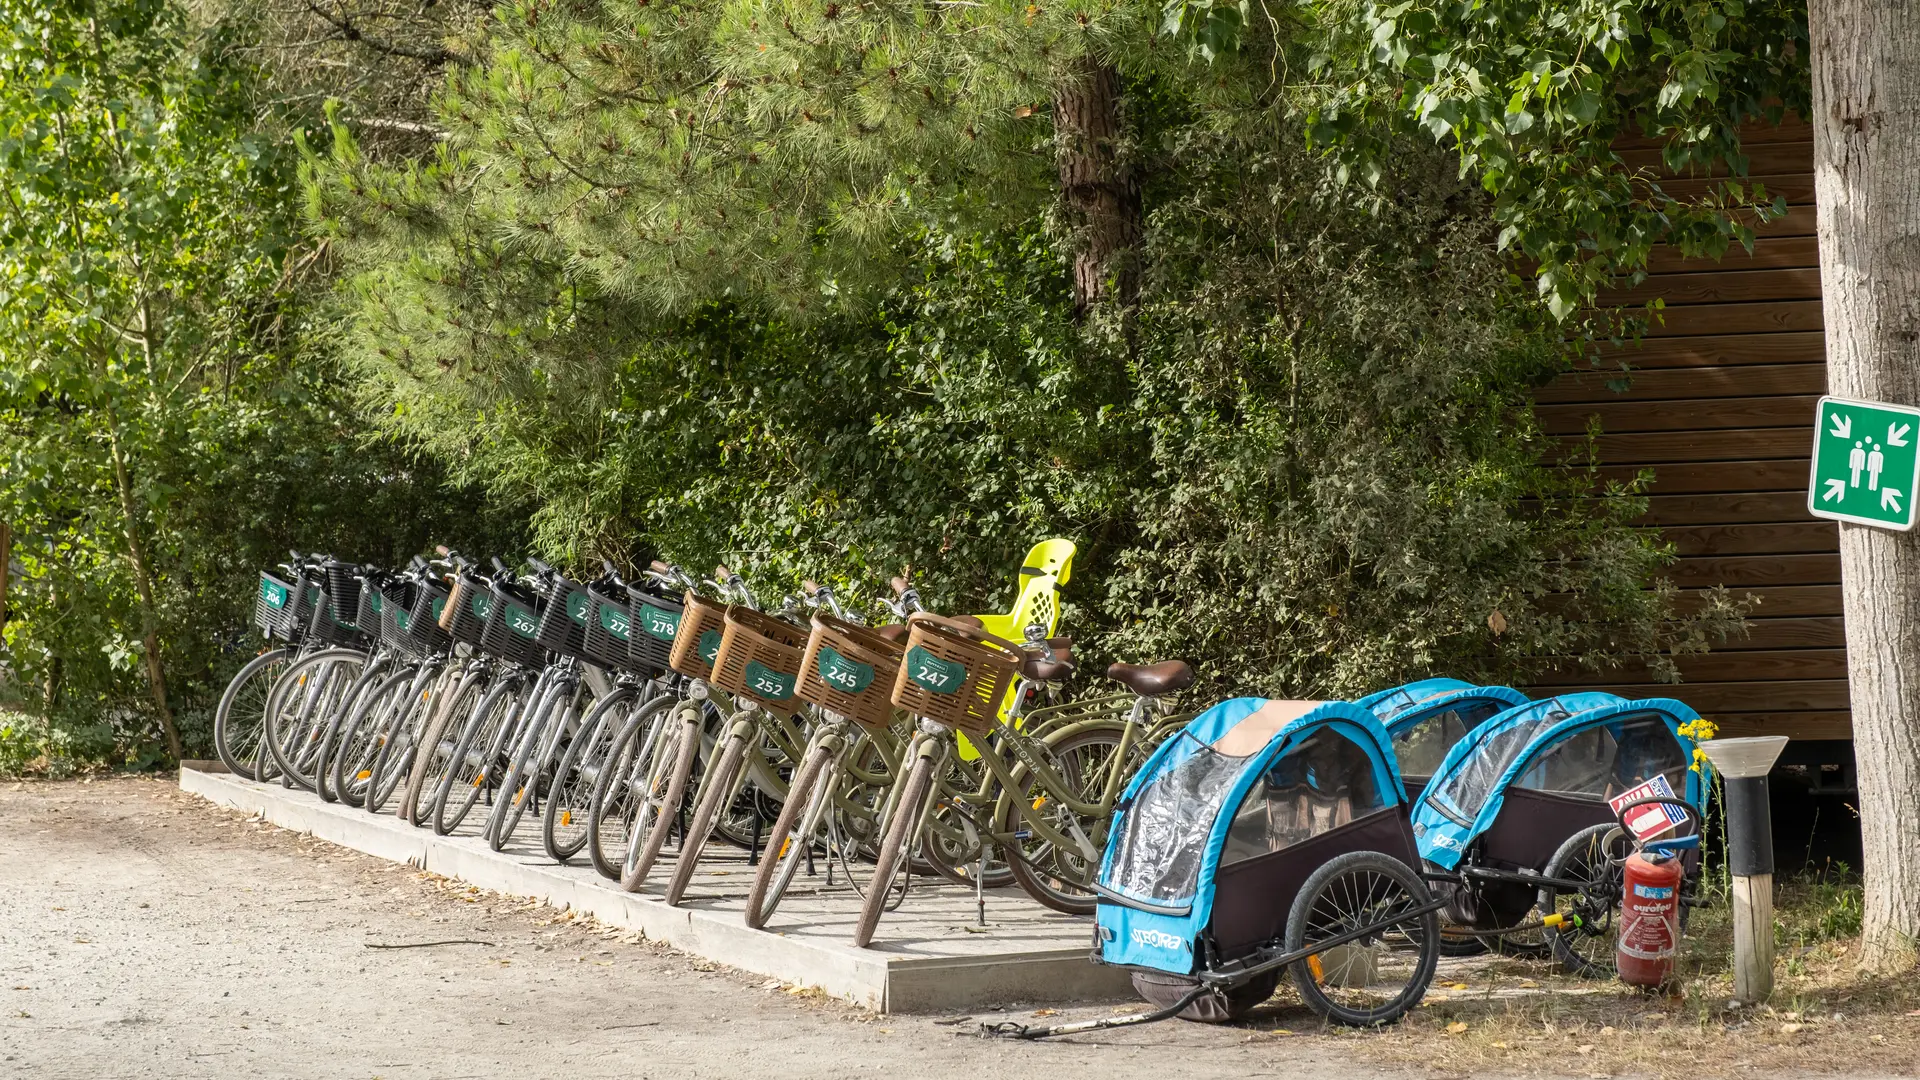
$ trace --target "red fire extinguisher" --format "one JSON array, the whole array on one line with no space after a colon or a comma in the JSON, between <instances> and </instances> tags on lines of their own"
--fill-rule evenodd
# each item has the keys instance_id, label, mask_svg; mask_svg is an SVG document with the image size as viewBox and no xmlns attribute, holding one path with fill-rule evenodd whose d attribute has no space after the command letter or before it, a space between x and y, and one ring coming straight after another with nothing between
<instances>
[{"instance_id":1,"label":"red fire extinguisher","mask_svg":"<svg viewBox=\"0 0 1920 1080\"><path fill-rule=\"evenodd\" d=\"M1671 799L1649 799L1630 804L1619 811L1623 829L1634 839L1635 852L1624 860L1620 920L1616 949L1616 965L1621 981L1630 985L1657 988L1671 984L1681 933L1681 897L1684 872L1679 853L1699 846L1698 815L1689 804ZM1664 839L1641 839L1637 833L1645 830L1645 818L1632 812L1658 802L1683 809L1694 826L1693 835Z\"/></svg>"}]
</instances>

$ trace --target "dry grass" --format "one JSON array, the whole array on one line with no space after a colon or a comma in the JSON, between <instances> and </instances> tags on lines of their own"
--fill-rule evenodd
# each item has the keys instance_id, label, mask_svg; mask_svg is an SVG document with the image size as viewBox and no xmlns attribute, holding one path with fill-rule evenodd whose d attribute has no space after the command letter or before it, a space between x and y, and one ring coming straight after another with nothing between
<instances>
[{"instance_id":1,"label":"dry grass","mask_svg":"<svg viewBox=\"0 0 1920 1080\"><path fill-rule=\"evenodd\" d=\"M1681 961L1682 991L1673 997L1646 994L1618 985L1559 977L1545 962L1498 959L1449 965L1424 1004L1395 1028L1341 1038L1368 1057L1458 1075L1490 1073L1572 1076L1681 1076L1771 1075L1792 1072L1910 1075L1920 1072L1920 971L1882 977L1863 973L1857 963L1858 886L1842 880L1805 879L1782 884L1778 892L1776 990L1770 1005L1744 1009L1731 1004L1729 915L1723 904L1696 912Z\"/></svg>"}]
</instances>

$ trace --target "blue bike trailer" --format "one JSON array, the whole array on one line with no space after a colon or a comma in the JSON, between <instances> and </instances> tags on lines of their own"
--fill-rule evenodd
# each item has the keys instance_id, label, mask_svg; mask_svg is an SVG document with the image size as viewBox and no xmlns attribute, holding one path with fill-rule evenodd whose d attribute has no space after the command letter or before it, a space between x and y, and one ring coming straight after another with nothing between
<instances>
[{"instance_id":1,"label":"blue bike trailer","mask_svg":"<svg viewBox=\"0 0 1920 1080\"><path fill-rule=\"evenodd\" d=\"M1232 699L1204 711L1154 752L1132 780L1118 804L1098 881L1098 957L1106 963L1185 976L1253 952L1281 937L1294 897L1310 874L1339 855L1354 851L1379 851L1415 867L1416 854L1391 738L1373 713L1351 702Z\"/></svg>"},{"instance_id":2,"label":"blue bike trailer","mask_svg":"<svg viewBox=\"0 0 1920 1080\"><path fill-rule=\"evenodd\" d=\"M1697 810L1704 804L1703 774L1693 769L1695 743L1678 730L1699 714L1673 698L1631 700L1600 692L1581 692L1535 701L1512 708L1479 726L1451 749L1411 812L1421 858L1444 869L1456 869L1470 850L1480 864L1511 869L1540 869L1562 841L1582 829L1616 820L1607 800L1659 777Z\"/></svg>"},{"instance_id":3,"label":"blue bike trailer","mask_svg":"<svg viewBox=\"0 0 1920 1080\"><path fill-rule=\"evenodd\" d=\"M1454 679L1435 679L1412 682L1361 698L1355 703L1373 712L1392 737L1398 765L1409 803L1416 802L1452 747L1487 720L1528 700L1525 694L1506 686L1482 686Z\"/></svg>"}]
</instances>

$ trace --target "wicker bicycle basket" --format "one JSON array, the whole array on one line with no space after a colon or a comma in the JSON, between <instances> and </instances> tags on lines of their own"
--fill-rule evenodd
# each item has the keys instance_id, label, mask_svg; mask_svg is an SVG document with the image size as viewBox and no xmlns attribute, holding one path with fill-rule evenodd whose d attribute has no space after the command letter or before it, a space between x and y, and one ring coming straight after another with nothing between
<instances>
[{"instance_id":1,"label":"wicker bicycle basket","mask_svg":"<svg viewBox=\"0 0 1920 1080\"><path fill-rule=\"evenodd\" d=\"M422 652L440 652L450 648L451 643L448 633L439 625L449 599L449 590L437 584L422 583L415 586L413 600L405 630Z\"/></svg>"},{"instance_id":2,"label":"wicker bicycle basket","mask_svg":"<svg viewBox=\"0 0 1920 1080\"><path fill-rule=\"evenodd\" d=\"M670 667L676 638L681 623L684 606L682 601L647 590L629 588L629 612L632 624L629 646L630 665L636 670L648 673L663 671Z\"/></svg>"},{"instance_id":3,"label":"wicker bicycle basket","mask_svg":"<svg viewBox=\"0 0 1920 1080\"><path fill-rule=\"evenodd\" d=\"M800 706L796 691L810 632L806 629L740 605L726 609L721 644L713 664L712 683L738 697L745 698L777 712L793 712Z\"/></svg>"},{"instance_id":4,"label":"wicker bicycle basket","mask_svg":"<svg viewBox=\"0 0 1920 1080\"><path fill-rule=\"evenodd\" d=\"M723 635L726 607L689 591L682 600L683 607L669 659L669 667L674 671L693 678L711 679L713 675L712 665L718 653Z\"/></svg>"},{"instance_id":5,"label":"wicker bicycle basket","mask_svg":"<svg viewBox=\"0 0 1920 1080\"><path fill-rule=\"evenodd\" d=\"M625 670L631 667L629 652L632 631L630 611L624 594L628 591L623 587L602 584L589 586L584 591L590 602L587 622L584 629L584 649L588 660L603 667Z\"/></svg>"},{"instance_id":6,"label":"wicker bicycle basket","mask_svg":"<svg viewBox=\"0 0 1920 1080\"><path fill-rule=\"evenodd\" d=\"M812 616L812 629L801 664L798 698L873 728L889 726L895 711L890 696L903 653L903 646L867 628L818 612Z\"/></svg>"},{"instance_id":7,"label":"wicker bicycle basket","mask_svg":"<svg viewBox=\"0 0 1920 1080\"><path fill-rule=\"evenodd\" d=\"M544 657L544 651L536 637L539 621L537 602L515 586L497 582L493 584L488 614L483 630L481 648L491 655L521 664L539 665Z\"/></svg>"},{"instance_id":8,"label":"wicker bicycle basket","mask_svg":"<svg viewBox=\"0 0 1920 1080\"><path fill-rule=\"evenodd\" d=\"M1003 698L1016 681L1022 653L1011 643L979 629L924 613L913 615L904 655L892 688L891 700L899 708L967 734L983 736L992 731Z\"/></svg>"},{"instance_id":9,"label":"wicker bicycle basket","mask_svg":"<svg viewBox=\"0 0 1920 1080\"><path fill-rule=\"evenodd\" d=\"M492 605L492 592L487 582L463 572L457 575L439 620L440 626L453 640L476 646L481 646L486 622Z\"/></svg>"},{"instance_id":10,"label":"wicker bicycle basket","mask_svg":"<svg viewBox=\"0 0 1920 1080\"><path fill-rule=\"evenodd\" d=\"M272 574L262 571L256 595L253 620L256 626L264 633L270 636L285 636L289 615L295 592L294 586Z\"/></svg>"},{"instance_id":11,"label":"wicker bicycle basket","mask_svg":"<svg viewBox=\"0 0 1920 1080\"><path fill-rule=\"evenodd\" d=\"M593 607L592 599L580 585L557 575L544 576L537 588L541 592L540 621L535 636L542 646L553 652L581 659L590 659L585 652L585 632Z\"/></svg>"}]
</instances>

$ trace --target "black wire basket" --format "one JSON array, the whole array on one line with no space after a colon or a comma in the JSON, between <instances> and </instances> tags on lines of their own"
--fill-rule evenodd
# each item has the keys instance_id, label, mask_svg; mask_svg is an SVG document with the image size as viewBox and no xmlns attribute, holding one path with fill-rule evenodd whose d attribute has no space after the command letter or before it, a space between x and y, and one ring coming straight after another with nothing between
<instances>
[{"instance_id":1,"label":"black wire basket","mask_svg":"<svg viewBox=\"0 0 1920 1080\"><path fill-rule=\"evenodd\" d=\"M537 637L539 624L538 601L518 586L496 582L491 585L491 601L480 644L482 650L501 659L528 665L541 665L546 654Z\"/></svg>"},{"instance_id":2,"label":"black wire basket","mask_svg":"<svg viewBox=\"0 0 1920 1080\"><path fill-rule=\"evenodd\" d=\"M362 578L361 582L355 624L373 637L379 638L383 606L383 597L377 580Z\"/></svg>"},{"instance_id":3,"label":"black wire basket","mask_svg":"<svg viewBox=\"0 0 1920 1080\"><path fill-rule=\"evenodd\" d=\"M262 571L255 599L253 621L257 628L270 637L285 637L295 595L294 586L272 574Z\"/></svg>"},{"instance_id":4,"label":"black wire basket","mask_svg":"<svg viewBox=\"0 0 1920 1080\"><path fill-rule=\"evenodd\" d=\"M584 630L584 651L589 662L612 669L627 670L631 667L629 648L632 629L630 612L625 597L626 590L620 586L592 585L585 590L593 606Z\"/></svg>"},{"instance_id":5,"label":"black wire basket","mask_svg":"<svg viewBox=\"0 0 1920 1080\"><path fill-rule=\"evenodd\" d=\"M422 581L414 586L412 603L408 613L406 632L423 651L431 653L445 652L451 648L451 638L439 624L449 597L448 589L436 583Z\"/></svg>"},{"instance_id":6,"label":"black wire basket","mask_svg":"<svg viewBox=\"0 0 1920 1080\"><path fill-rule=\"evenodd\" d=\"M409 632L412 621L411 611L414 599L414 584L402 581L386 584L382 589L379 637L383 645L403 656L417 658L422 657L425 651Z\"/></svg>"},{"instance_id":7,"label":"black wire basket","mask_svg":"<svg viewBox=\"0 0 1920 1080\"><path fill-rule=\"evenodd\" d=\"M329 559L321 566L326 596L336 620L356 624L359 607L360 582L358 576L360 569L354 565Z\"/></svg>"},{"instance_id":8,"label":"black wire basket","mask_svg":"<svg viewBox=\"0 0 1920 1080\"><path fill-rule=\"evenodd\" d=\"M439 620L440 625L453 640L478 647L482 645L485 626L494 599L489 582L470 574L460 573L456 577L444 609Z\"/></svg>"},{"instance_id":9,"label":"black wire basket","mask_svg":"<svg viewBox=\"0 0 1920 1080\"><path fill-rule=\"evenodd\" d=\"M684 605L680 599L667 597L648 590L632 589L630 593L628 609L632 626L629 642L629 657L633 669L650 673L668 670L675 637L678 632Z\"/></svg>"},{"instance_id":10,"label":"black wire basket","mask_svg":"<svg viewBox=\"0 0 1920 1080\"><path fill-rule=\"evenodd\" d=\"M593 603L591 595L582 587L557 574L543 574L535 586L540 594L540 619L536 637L543 647L557 654L586 660L585 631L592 614Z\"/></svg>"},{"instance_id":11,"label":"black wire basket","mask_svg":"<svg viewBox=\"0 0 1920 1080\"><path fill-rule=\"evenodd\" d=\"M323 594L321 601L314 604L305 630L308 638L330 646L353 647L363 647L366 643L366 637L354 622L339 618L330 599Z\"/></svg>"}]
</instances>

